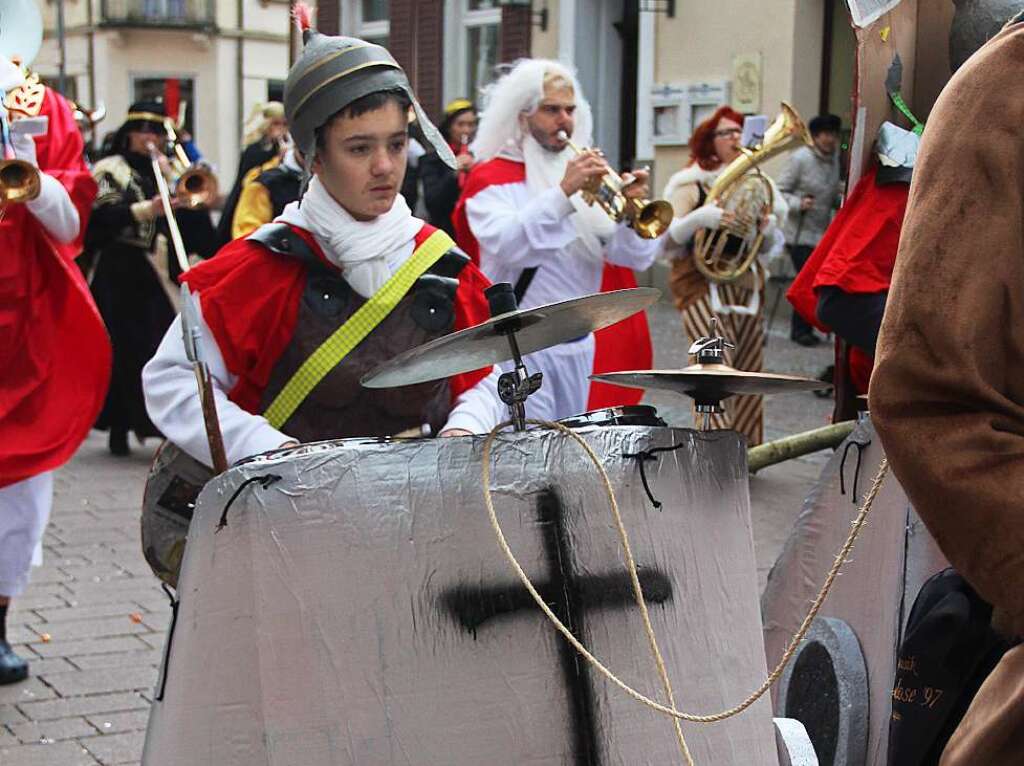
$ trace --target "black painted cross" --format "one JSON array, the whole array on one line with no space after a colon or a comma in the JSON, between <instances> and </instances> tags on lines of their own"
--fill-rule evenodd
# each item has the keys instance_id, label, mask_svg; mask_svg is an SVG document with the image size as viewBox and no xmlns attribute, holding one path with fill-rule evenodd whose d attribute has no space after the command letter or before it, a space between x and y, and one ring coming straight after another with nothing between
<instances>
[{"instance_id":1,"label":"black painted cross","mask_svg":"<svg viewBox=\"0 0 1024 766\"><path fill-rule=\"evenodd\" d=\"M562 503L555 490L547 489L539 494L537 508L543 537L544 555L549 570L546 582L535 583L536 589L558 617L576 637L584 641L584 614L605 607L624 607L635 603L630 579L626 573L581 577L577 575L571 554ZM600 766L596 723L594 719L595 696L588 664L562 636L557 636L561 670L569 691L576 766ZM459 624L475 636L479 627L499 616L527 610L540 611L527 590L517 583L497 586L457 587L443 594L442 599L446 608ZM645 601L658 604L671 600L671 584L667 576L657 571L638 567L638 574Z\"/></svg>"}]
</instances>

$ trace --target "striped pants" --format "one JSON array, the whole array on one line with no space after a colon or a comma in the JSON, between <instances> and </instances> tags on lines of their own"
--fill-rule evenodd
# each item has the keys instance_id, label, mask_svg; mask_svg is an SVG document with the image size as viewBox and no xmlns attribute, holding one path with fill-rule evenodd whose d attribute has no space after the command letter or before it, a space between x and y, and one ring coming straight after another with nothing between
<instances>
[{"instance_id":1,"label":"striped pants","mask_svg":"<svg viewBox=\"0 0 1024 766\"><path fill-rule=\"evenodd\" d=\"M718 317L718 333L736 348L726 350L726 363L740 370L761 372L763 363L764 335L764 280L759 280L760 299L757 314L713 313L710 292L706 287L701 296L682 311L683 327L691 342L709 334L712 316ZM763 442L763 405L761 396L732 396L723 403L726 412L719 415L711 415L710 429L732 429L745 436L749 448ZM734 285L720 285L718 289L721 301L725 305L746 305L751 299L751 291ZM695 423L700 421L695 412Z\"/></svg>"}]
</instances>

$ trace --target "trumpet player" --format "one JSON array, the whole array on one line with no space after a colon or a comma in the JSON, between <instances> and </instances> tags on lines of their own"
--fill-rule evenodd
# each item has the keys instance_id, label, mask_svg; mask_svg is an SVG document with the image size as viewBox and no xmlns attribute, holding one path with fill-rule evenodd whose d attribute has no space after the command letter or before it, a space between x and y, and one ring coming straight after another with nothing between
<instances>
[{"instance_id":1,"label":"trumpet player","mask_svg":"<svg viewBox=\"0 0 1024 766\"><path fill-rule=\"evenodd\" d=\"M84 439L102 403L110 368L110 350L101 321L74 258L81 249L81 233L97 190L83 159L83 143L66 100L13 65L4 54L21 52L0 50L0 197L0 350L0 541L0 686L21 681L29 674L28 664L7 642L6 625L8 608L26 589L32 564L41 562L43 536L53 498L53 471L70 458Z\"/></svg>"},{"instance_id":2,"label":"trumpet player","mask_svg":"<svg viewBox=\"0 0 1024 766\"><path fill-rule=\"evenodd\" d=\"M86 246L92 255L91 290L107 327L114 349L113 375L105 406L95 426L109 432L109 448L113 455L128 455L128 431L133 431L139 439L160 435L146 414L141 385L142 366L152 357L176 312L178 264L168 245L166 214L158 194L153 159L155 155L164 175L170 174L164 153L167 137L163 105L158 102L141 102L134 104L114 140L113 154L96 163L92 173L100 188L86 235ZM215 253L215 235L207 209L186 209L175 198L171 203L188 252L204 258Z\"/></svg>"},{"instance_id":3,"label":"trumpet player","mask_svg":"<svg viewBox=\"0 0 1024 766\"><path fill-rule=\"evenodd\" d=\"M588 205L581 192L596 189L611 169L600 150L574 151L571 145L589 146L592 132L592 114L573 71L561 62L528 58L520 62L486 91L482 118L472 150L478 162L471 171L453 215L457 241L492 281L514 283L520 307L530 307L637 284L631 270L647 269L654 261L661 243L643 237L624 223L615 223L600 207ZM526 357L529 369L544 373L544 386L529 400L527 416L556 420L599 407L638 403L640 393L600 384L593 388L587 378L594 372L651 367L651 345L646 319L642 313L607 330ZM641 170L626 178L625 197L646 198L648 173Z\"/></svg>"}]
</instances>

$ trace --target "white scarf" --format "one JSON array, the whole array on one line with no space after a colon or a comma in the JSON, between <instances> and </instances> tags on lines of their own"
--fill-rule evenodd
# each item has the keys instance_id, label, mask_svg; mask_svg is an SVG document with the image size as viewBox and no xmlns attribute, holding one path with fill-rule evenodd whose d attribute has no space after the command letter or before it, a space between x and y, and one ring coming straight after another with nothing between
<instances>
[{"instance_id":1,"label":"white scarf","mask_svg":"<svg viewBox=\"0 0 1024 766\"><path fill-rule=\"evenodd\" d=\"M502 155L524 163L526 167L526 186L533 195L542 193L560 184L564 176L568 162L575 155L569 147L558 153L550 151L541 146L532 135L527 134L523 140L521 149L509 147ZM614 233L616 225L597 204L587 205L579 192L569 198L576 211L573 215L573 222L587 255L596 260L603 260L604 246Z\"/></svg>"},{"instance_id":2,"label":"white scarf","mask_svg":"<svg viewBox=\"0 0 1024 766\"><path fill-rule=\"evenodd\" d=\"M347 282L363 297L369 298L393 275L387 257L412 241L424 224L418 219L414 218L404 198L398 194L391 209L386 213L370 221L356 221L330 194L315 175L310 180L307 191L299 201L290 203L276 220L303 228L311 232L330 262L339 267Z\"/></svg>"}]
</instances>

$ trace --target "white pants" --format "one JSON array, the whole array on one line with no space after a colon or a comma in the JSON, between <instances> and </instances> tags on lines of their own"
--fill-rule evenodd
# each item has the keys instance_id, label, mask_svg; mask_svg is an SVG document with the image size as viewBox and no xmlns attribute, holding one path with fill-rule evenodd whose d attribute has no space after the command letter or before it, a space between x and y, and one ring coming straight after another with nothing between
<instances>
[{"instance_id":1,"label":"white pants","mask_svg":"<svg viewBox=\"0 0 1024 766\"><path fill-rule=\"evenodd\" d=\"M556 420L581 414L587 410L590 384L589 377L592 373L595 349L594 335L590 334L582 339L526 355L524 359L528 374L543 373L541 388L528 399L526 406L527 419ZM512 362L502 365L503 372L514 368Z\"/></svg>"},{"instance_id":2,"label":"white pants","mask_svg":"<svg viewBox=\"0 0 1024 766\"><path fill-rule=\"evenodd\" d=\"M0 596L15 597L21 595L27 586L31 567L42 563L42 537L51 511L53 496L53 471L49 471L0 489Z\"/></svg>"}]
</instances>

